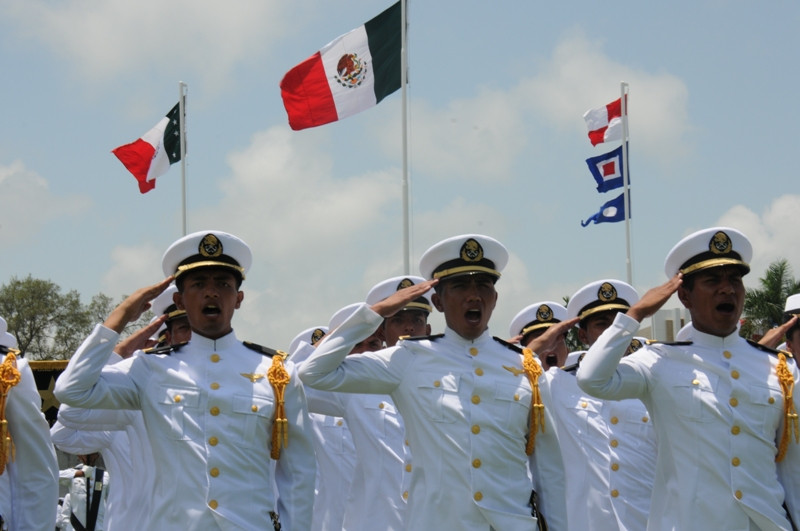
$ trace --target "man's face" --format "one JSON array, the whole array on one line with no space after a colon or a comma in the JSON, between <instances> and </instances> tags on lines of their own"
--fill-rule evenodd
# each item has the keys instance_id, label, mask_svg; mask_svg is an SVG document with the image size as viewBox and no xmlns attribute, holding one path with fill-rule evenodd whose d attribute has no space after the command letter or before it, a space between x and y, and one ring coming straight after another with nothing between
<instances>
[{"instance_id":1,"label":"man's face","mask_svg":"<svg viewBox=\"0 0 800 531\"><path fill-rule=\"evenodd\" d=\"M585 319L585 326L580 327L578 332L579 338L583 343L589 346L593 345L597 339L614 321L617 311L615 310L607 310L591 315Z\"/></svg>"},{"instance_id":2,"label":"man's face","mask_svg":"<svg viewBox=\"0 0 800 531\"><path fill-rule=\"evenodd\" d=\"M374 352L383 348L383 341L380 329L377 329L372 335L356 344L350 352L349 354L358 354L366 352Z\"/></svg>"},{"instance_id":3,"label":"man's face","mask_svg":"<svg viewBox=\"0 0 800 531\"><path fill-rule=\"evenodd\" d=\"M191 328L187 317L179 317L171 322L167 330L167 338L166 340L168 344L173 345L188 342L191 338Z\"/></svg>"},{"instance_id":4,"label":"man's face","mask_svg":"<svg viewBox=\"0 0 800 531\"><path fill-rule=\"evenodd\" d=\"M539 351L536 353L539 357L545 372L552 367L560 367L565 364L568 353L566 341L566 333L564 333L551 350ZM524 337L524 343L526 344L540 336L549 329L546 327L535 330Z\"/></svg>"},{"instance_id":5,"label":"man's face","mask_svg":"<svg viewBox=\"0 0 800 531\"><path fill-rule=\"evenodd\" d=\"M437 309L444 313L447 326L464 338L470 340L478 338L488 327L488 323L497 301L497 293L495 289L493 276L485 274L475 274L455 277L441 281L439 293L433 295L432 300Z\"/></svg>"},{"instance_id":6,"label":"man's face","mask_svg":"<svg viewBox=\"0 0 800 531\"><path fill-rule=\"evenodd\" d=\"M786 341L788 350L796 357L800 354L800 327L795 326L790 332L787 336Z\"/></svg>"},{"instance_id":7,"label":"man's face","mask_svg":"<svg viewBox=\"0 0 800 531\"><path fill-rule=\"evenodd\" d=\"M232 273L224 269L205 268L186 273L182 283L182 291L175 294L173 299L178 308L186 310L188 320L192 331L211 339L217 339L231 332L231 322L234 311L239 308L244 294L236 288L237 277Z\"/></svg>"},{"instance_id":8,"label":"man's face","mask_svg":"<svg viewBox=\"0 0 800 531\"><path fill-rule=\"evenodd\" d=\"M400 336L420 336L430 334L430 327L427 323L427 312L420 310L404 310L384 320L383 328L384 336L387 347L395 346Z\"/></svg>"},{"instance_id":9,"label":"man's face","mask_svg":"<svg viewBox=\"0 0 800 531\"><path fill-rule=\"evenodd\" d=\"M694 281L692 289L688 289L685 284L679 287L678 292L679 299L690 312L694 328L701 332L721 337L729 335L735 331L743 309L745 291L742 280L742 274L739 268L727 266L719 266L693 273Z\"/></svg>"}]
</instances>

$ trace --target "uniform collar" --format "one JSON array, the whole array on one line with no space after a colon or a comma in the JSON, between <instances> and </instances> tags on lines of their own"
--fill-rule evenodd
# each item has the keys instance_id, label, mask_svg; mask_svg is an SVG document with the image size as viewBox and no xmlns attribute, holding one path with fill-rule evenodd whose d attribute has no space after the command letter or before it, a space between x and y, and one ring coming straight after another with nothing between
<instances>
[{"instance_id":1,"label":"uniform collar","mask_svg":"<svg viewBox=\"0 0 800 531\"><path fill-rule=\"evenodd\" d=\"M233 329L230 333L215 340L203 336L193 331L189 344L195 348L215 350L220 350L228 348L235 344L238 340Z\"/></svg>"},{"instance_id":2,"label":"uniform collar","mask_svg":"<svg viewBox=\"0 0 800 531\"><path fill-rule=\"evenodd\" d=\"M722 348L730 348L745 340L739 335L738 327L731 335L723 337L708 334L698 331L692 325L690 338L693 342L693 343L704 347L717 349Z\"/></svg>"},{"instance_id":3,"label":"uniform collar","mask_svg":"<svg viewBox=\"0 0 800 531\"><path fill-rule=\"evenodd\" d=\"M484 331L482 335L472 341L464 338L450 328L445 326L444 336L449 340L459 345L468 346L475 346L488 343L487 342L493 341L488 328Z\"/></svg>"}]
</instances>

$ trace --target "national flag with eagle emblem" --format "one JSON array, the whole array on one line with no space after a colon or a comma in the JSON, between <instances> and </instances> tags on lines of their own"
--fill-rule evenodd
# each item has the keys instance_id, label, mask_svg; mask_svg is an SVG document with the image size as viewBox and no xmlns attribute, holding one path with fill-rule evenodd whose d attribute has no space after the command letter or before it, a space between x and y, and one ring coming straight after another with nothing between
<instances>
[{"instance_id":1,"label":"national flag with eagle emblem","mask_svg":"<svg viewBox=\"0 0 800 531\"><path fill-rule=\"evenodd\" d=\"M155 188L155 179L167 172L172 163L179 162L181 157L180 142L180 131L179 102L171 110L158 124L134 142L115 148L112 152L123 164L138 182L140 192L143 194Z\"/></svg>"},{"instance_id":2,"label":"national flag with eagle emblem","mask_svg":"<svg viewBox=\"0 0 800 531\"><path fill-rule=\"evenodd\" d=\"M288 116L290 127L294 130L300 130L340 120L378 104L387 96L401 87L401 6L398 2L358 28L338 37L313 55L287 72L280 83L281 94Z\"/></svg>"}]
</instances>

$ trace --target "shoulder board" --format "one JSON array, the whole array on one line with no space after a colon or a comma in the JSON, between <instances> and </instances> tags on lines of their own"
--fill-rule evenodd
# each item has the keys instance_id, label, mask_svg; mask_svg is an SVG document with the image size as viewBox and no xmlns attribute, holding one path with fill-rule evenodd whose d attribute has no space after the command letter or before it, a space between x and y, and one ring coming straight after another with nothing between
<instances>
[{"instance_id":1,"label":"shoulder board","mask_svg":"<svg viewBox=\"0 0 800 531\"><path fill-rule=\"evenodd\" d=\"M647 340L646 345L655 345L678 346L688 346L693 344L693 341L679 341L669 342L654 340Z\"/></svg>"},{"instance_id":2,"label":"shoulder board","mask_svg":"<svg viewBox=\"0 0 800 531\"><path fill-rule=\"evenodd\" d=\"M440 338L444 337L444 334L432 334L434 335L414 336L408 336L400 338L404 341L414 341L429 340L434 341Z\"/></svg>"},{"instance_id":3,"label":"shoulder board","mask_svg":"<svg viewBox=\"0 0 800 531\"><path fill-rule=\"evenodd\" d=\"M561 367L560 369L566 372L568 372L572 373L576 372L580 364L586 353L587 352L583 352L578 358L577 362L573 364Z\"/></svg>"},{"instance_id":4,"label":"shoulder board","mask_svg":"<svg viewBox=\"0 0 800 531\"><path fill-rule=\"evenodd\" d=\"M288 355L285 352L256 344L248 341L242 341L243 345L249 349L268 357L274 357L275 355L279 355L284 358Z\"/></svg>"},{"instance_id":5,"label":"shoulder board","mask_svg":"<svg viewBox=\"0 0 800 531\"><path fill-rule=\"evenodd\" d=\"M502 345L512 350L521 354L523 353L523 349L517 345L515 345L504 340L500 338L496 337L493 336L493 339Z\"/></svg>"},{"instance_id":6,"label":"shoulder board","mask_svg":"<svg viewBox=\"0 0 800 531\"><path fill-rule=\"evenodd\" d=\"M774 349L770 347L760 344L757 342L750 339L745 340L752 346L757 349L771 354L776 356L782 353L788 358L793 358L793 354L791 352L783 350Z\"/></svg>"},{"instance_id":7,"label":"shoulder board","mask_svg":"<svg viewBox=\"0 0 800 531\"><path fill-rule=\"evenodd\" d=\"M180 348L187 344L189 342L184 342L173 345L166 345L158 347L153 347L142 350L146 354L162 354L169 355L173 352L176 352L180 350Z\"/></svg>"}]
</instances>

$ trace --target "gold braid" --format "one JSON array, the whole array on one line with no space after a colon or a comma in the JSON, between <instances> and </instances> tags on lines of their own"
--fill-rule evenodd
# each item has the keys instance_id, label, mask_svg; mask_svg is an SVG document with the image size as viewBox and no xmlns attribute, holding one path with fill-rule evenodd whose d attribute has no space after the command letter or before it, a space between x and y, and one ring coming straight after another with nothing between
<instances>
[{"instance_id":1,"label":"gold braid","mask_svg":"<svg viewBox=\"0 0 800 531\"><path fill-rule=\"evenodd\" d=\"M784 457L791 439L792 432L794 435L795 443L800 443L800 424L793 399L794 378L788 367L785 354L781 352L778 356L779 361L776 367L776 371L781 387L784 400L783 409L785 417L784 425L780 440L778 451L775 461L780 462Z\"/></svg>"},{"instance_id":2,"label":"gold braid","mask_svg":"<svg viewBox=\"0 0 800 531\"><path fill-rule=\"evenodd\" d=\"M18 384L21 378L20 373L16 365L16 355L19 351L15 349L10 349L4 360L0 365L0 475L4 474L6 463L14 460L15 448L11 435L8 429L8 423L6 419L6 407L8 394L10 389Z\"/></svg>"},{"instance_id":3,"label":"gold braid","mask_svg":"<svg viewBox=\"0 0 800 531\"><path fill-rule=\"evenodd\" d=\"M542 403L538 380L543 373L542 367L537 362L534 357L531 349L525 348L523 351L523 368L528 379L532 390L531 408L529 426L529 434L526 446L526 454L531 455L534 449L536 434L539 429L544 433L545 427L544 406Z\"/></svg>"},{"instance_id":4,"label":"gold braid","mask_svg":"<svg viewBox=\"0 0 800 531\"><path fill-rule=\"evenodd\" d=\"M272 364L267 372L267 376L275 394L276 405L271 440L271 458L276 460L280 458L281 448L288 447L288 421L285 415L285 402L284 400L285 388L290 380L290 376L283 363L286 356L284 352L279 350L272 358Z\"/></svg>"}]
</instances>

